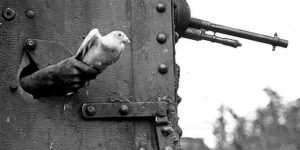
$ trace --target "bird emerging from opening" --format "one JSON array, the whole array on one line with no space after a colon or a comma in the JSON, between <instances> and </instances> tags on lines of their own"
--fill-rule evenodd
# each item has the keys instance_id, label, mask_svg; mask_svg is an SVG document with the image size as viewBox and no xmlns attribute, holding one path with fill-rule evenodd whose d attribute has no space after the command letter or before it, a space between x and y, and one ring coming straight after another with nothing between
<instances>
[{"instance_id":1,"label":"bird emerging from opening","mask_svg":"<svg viewBox=\"0 0 300 150\"><path fill-rule=\"evenodd\" d=\"M120 58L125 47L125 43L130 43L130 39L126 36L124 32L120 31L113 31L108 34L104 36L101 35L98 29L92 29L85 38L78 50L76 55L75 58L97 69L100 73L106 68L110 65L116 62ZM89 81L87 81L86 84L86 93L88 96L88 91Z\"/></svg>"}]
</instances>

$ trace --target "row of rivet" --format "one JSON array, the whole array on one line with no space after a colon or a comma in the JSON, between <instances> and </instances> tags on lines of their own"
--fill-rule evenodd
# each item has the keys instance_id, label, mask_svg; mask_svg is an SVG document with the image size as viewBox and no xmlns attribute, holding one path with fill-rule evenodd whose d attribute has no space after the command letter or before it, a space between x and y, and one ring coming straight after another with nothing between
<instances>
[{"instance_id":1,"label":"row of rivet","mask_svg":"<svg viewBox=\"0 0 300 150\"><path fill-rule=\"evenodd\" d=\"M86 107L86 110L85 110L88 116L92 116L96 115L97 111L97 108L95 106L91 105L90 105ZM119 113L123 116L124 116L128 115L129 111L129 109L127 105L126 104L122 104L124 105L121 105L119 109ZM167 136L173 132L173 131L172 127L166 126L161 129L161 132L163 136ZM172 148L168 146L164 148L167 150L172 150ZM146 148L144 147L140 147L139 150L146 150Z\"/></svg>"},{"instance_id":2,"label":"row of rivet","mask_svg":"<svg viewBox=\"0 0 300 150\"><path fill-rule=\"evenodd\" d=\"M167 40L167 35L163 33L159 33L156 38L157 42L161 44L164 44ZM156 6L156 8L157 12L162 13L164 13L166 11L166 7L165 4L161 3L158 3ZM160 64L158 69L159 73L164 74L166 74L168 71L168 66L165 64Z\"/></svg>"},{"instance_id":3,"label":"row of rivet","mask_svg":"<svg viewBox=\"0 0 300 150\"><path fill-rule=\"evenodd\" d=\"M97 110L95 106L91 105L90 105L86 107L86 112L88 116L94 116L97 112ZM121 105L119 109L119 113L123 116L124 116L128 115L129 111L129 109L127 105L123 104L124 105Z\"/></svg>"},{"instance_id":4,"label":"row of rivet","mask_svg":"<svg viewBox=\"0 0 300 150\"><path fill-rule=\"evenodd\" d=\"M167 40L167 35L164 33L159 33L156 38L157 42L161 44L164 44ZM164 127L163 127L160 132L161 132L163 136L167 136L173 132L172 128L168 126ZM164 13L166 11L166 7L165 4L161 3L159 3L156 5L156 9L158 13ZM165 64L160 64L158 69L159 73L164 74L166 74L168 71L168 66ZM165 150L173 150L172 147L168 146L166 146L162 149ZM146 148L142 147L140 148L138 149L140 150L146 150Z\"/></svg>"},{"instance_id":5,"label":"row of rivet","mask_svg":"<svg viewBox=\"0 0 300 150\"><path fill-rule=\"evenodd\" d=\"M16 12L11 8L7 8L2 11L2 17L3 17L5 21L12 21L16 16ZM24 45L24 46L28 48L28 50L33 50L35 47L35 42L32 40L27 40ZM26 11L26 15L29 19L33 19L35 16L35 12L32 10L28 10ZM13 83L9 87L12 92L13 92L17 90L18 88L17 84Z\"/></svg>"},{"instance_id":6,"label":"row of rivet","mask_svg":"<svg viewBox=\"0 0 300 150\"><path fill-rule=\"evenodd\" d=\"M2 18L3 16L4 20L8 21L12 21L15 17L16 15L15 11L11 8L8 8L4 9L2 13ZM33 19L35 17L35 13L34 11L30 9L31 10L27 10L26 12L26 16L30 19Z\"/></svg>"}]
</instances>

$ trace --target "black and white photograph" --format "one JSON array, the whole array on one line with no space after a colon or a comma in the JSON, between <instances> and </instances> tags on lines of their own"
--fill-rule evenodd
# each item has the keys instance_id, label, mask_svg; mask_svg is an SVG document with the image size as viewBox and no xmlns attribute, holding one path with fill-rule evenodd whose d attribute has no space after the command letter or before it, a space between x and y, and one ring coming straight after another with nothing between
<instances>
[{"instance_id":1,"label":"black and white photograph","mask_svg":"<svg viewBox=\"0 0 300 150\"><path fill-rule=\"evenodd\" d=\"M0 0L0 150L300 150L300 37L299 2L294 0L121 0Z\"/></svg>"}]
</instances>

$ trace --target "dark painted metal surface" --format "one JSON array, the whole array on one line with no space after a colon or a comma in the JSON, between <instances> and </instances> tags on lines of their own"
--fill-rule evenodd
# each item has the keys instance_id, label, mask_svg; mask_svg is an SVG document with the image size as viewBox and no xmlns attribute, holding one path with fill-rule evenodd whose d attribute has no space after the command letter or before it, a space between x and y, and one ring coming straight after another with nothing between
<instances>
[{"instance_id":1,"label":"dark painted metal surface","mask_svg":"<svg viewBox=\"0 0 300 150\"><path fill-rule=\"evenodd\" d=\"M148 150L158 150L160 146L172 146L175 150L179 148L177 117L177 104L175 100L175 84L174 61L173 36L172 8L171 1L165 0L72 0L16 0L12 1L0 0L0 9L2 13L7 8L13 9L16 15L12 20L8 21L4 16L0 17L0 103L0 150L22 150L47 149L64 150L68 149L77 150L85 149L112 150L136 149L143 147ZM82 41L82 38L93 28L98 28L103 36L113 30L123 30L133 43L125 49L123 55L117 63L107 69L90 83L89 96L86 95L84 90L80 90L72 96L54 97L35 99L23 91L19 84L19 77L22 70L34 60L42 67L50 65L71 54L75 54ZM114 119L85 121L81 115L81 106L85 103L101 103L108 102L113 103L126 102L130 103L141 102L163 102L167 102L167 117L174 132L167 137L161 137L159 142L156 133L155 121L151 119L130 119L124 120ZM36 48L32 51L24 51L24 43L28 38L36 41ZM165 43L159 44L155 39L159 33L165 33L168 39ZM168 74L162 75L156 69L161 64L168 64ZM163 3L166 7L165 12L158 12L156 7L158 3ZM27 12L31 9L34 13L34 18L32 12Z\"/></svg>"}]
</instances>

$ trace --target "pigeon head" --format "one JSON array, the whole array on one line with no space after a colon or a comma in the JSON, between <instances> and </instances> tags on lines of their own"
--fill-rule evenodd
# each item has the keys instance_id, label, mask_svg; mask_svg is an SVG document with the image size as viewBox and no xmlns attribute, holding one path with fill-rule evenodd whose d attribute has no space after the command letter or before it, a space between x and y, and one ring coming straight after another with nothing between
<instances>
[{"instance_id":1,"label":"pigeon head","mask_svg":"<svg viewBox=\"0 0 300 150\"><path fill-rule=\"evenodd\" d=\"M130 43L130 41L128 37L126 36L124 32L120 31L114 31L110 33L115 39L117 39L122 43Z\"/></svg>"}]
</instances>

